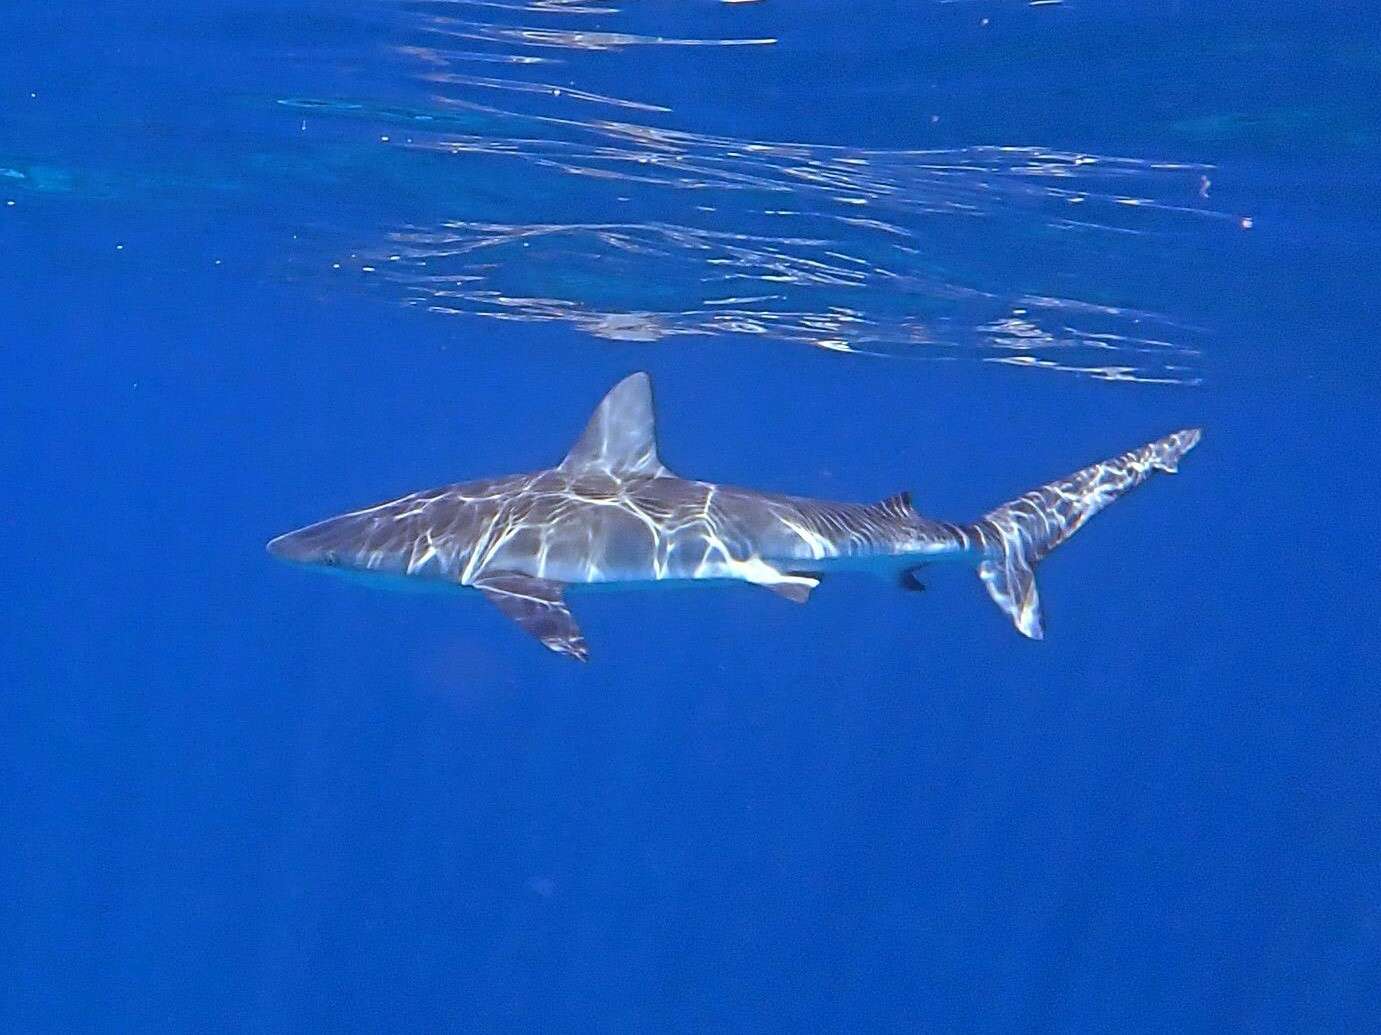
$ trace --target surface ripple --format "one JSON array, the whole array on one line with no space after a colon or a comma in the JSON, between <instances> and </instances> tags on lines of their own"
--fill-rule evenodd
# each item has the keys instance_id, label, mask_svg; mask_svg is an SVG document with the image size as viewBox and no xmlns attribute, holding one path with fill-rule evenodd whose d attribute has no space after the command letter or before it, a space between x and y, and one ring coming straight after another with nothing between
<instances>
[{"instance_id":1,"label":"surface ripple","mask_svg":"<svg viewBox=\"0 0 1381 1035\"><path fill-rule=\"evenodd\" d=\"M775 46L776 35L664 36L648 30L649 9L585 3L416 3L396 8L405 23L388 48L422 98L408 105L357 98L283 97L281 105L322 117L367 121L421 182L439 186L375 240L350 241L351 258L400 303L434 312L513 321L561 321L600 338L647 342L725 334L870 355L976 360L1118 381L1192 383L1198 379L1199 334L1139 305L1136 284L1101 282L1097 296L1080 290L1080 273L1110 248L1163 248L1204 220L1235 220L1209 207L1209 166L1013 145L896 149L746 138L680 125L671 99L637 94L637 65L621 66L630 54L655 50L660 62L685 62L687 78L701 73L698 51L736 52Z\"/></svg>"}]
</instances>

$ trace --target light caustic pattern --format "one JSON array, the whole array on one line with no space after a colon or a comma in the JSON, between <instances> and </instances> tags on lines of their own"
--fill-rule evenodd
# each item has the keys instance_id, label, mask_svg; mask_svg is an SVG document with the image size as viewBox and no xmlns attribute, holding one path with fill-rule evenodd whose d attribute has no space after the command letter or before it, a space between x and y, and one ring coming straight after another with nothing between
<instances>
[{"instance_id":1,"label":"light caustic pattern","mask_svg":"<svg viewBox=\"0 0 1381 1035\"><path fill-rule=\"evenodd\" d=\"M819 580L810 566L838 558L865 558L882 555L923 557L960 547L954 529L920 519L898 500L871 505L836 503L770 495L663 475L551 470L419 492L392 502L324 521L274 540L268 549L288 561L366 573L406 576L475 589L550 649L585 660L589 652L563 597L567 585L737 581L763 586L793 601L804 602Z\"/></svg>"},{"instance_id":2,"label":"light caustic pattern","mask_svg":"<svg viewBox=\"0 0 1381 1035\"><path fill-rule=\"evenodd\" d=\"M645 374L634 374L615 387L597 409L581 438L558 468L431 490L323 521L271 541L269 551L288 561L370 574L390 574L473 588L550 649L585 661L589 651L563 596L568 584L738 580L763 586L802 603L819 578L795 569L841 558L926 556L960 547L958 529L920 519L901 498L869 506L764 494L678 478L662 465L657 453L649 382Z\"/></svg>"},{"instance_id":3,"label":"light caustic pattern","mask_svg":"<svg viewBox=\"0 0 1381 1035\"><path fill-rule=\"evenodd\" d=\"M724 334L754 336L844 352L978 359L1118 380L1192 382L1198 378L1194 332L1128 304L1136 285L1123 285L1116 300L1067 297L1038 278L1072 256L1096 254L1143 236L1172 236L1185 220L1225 218L1202 207L1207 167L1008 146L934 150L886 150L743 139L677 128L675 112L657 100L579 87L583 61L596 51L606 64L622 53L654 47L671 62L704 47L772 47L772 38L692 39L521 23L542 16L567 21L619 12L606 4L451 4L474 15L420 13L395 52L430 94L425 105L390 108L297 98L282 103L317 112L378 120L391 128L383 137L439 179L472 188L432 207L443 214L393 226L384 242L357 253L362 264L411 306L510 321L562 321L603 338L637 341Z\"/></svg>"},{"instance_id":4,"label":"light caustic pattern","mask_svg":"<svg viewBox=\"0 0 1381 1035\"><path fill-rule=\"evenodd\" d=\"M567 585L735 580L760 585L796 602L804 602L823 574L848 568L897 575L942 555L975 563L991 597L1026 637L1043 636L1034 578L1034 565L1105 506L1158 470L1171 472L1200 438L1197 430L1182 431L1034 490L966 526L937 521L918 515L905 494L871 505L763 493L679 478L662 465L657 453L649 380L635 373L613 389L594 413L583 435L561 464L548 470L428 490L315 524L271 541L268 550L287 561L368 573L404 576L479 589L498 608L551 649L585 660L589 652L563 597Z\"/></svg>"},{"instance_id":5,"label":"light caustic pattern","mask_svg":"<svg viewBox=\"0 0 1381 1035\"><path fill-rule=\"evenodd\" d=\"M297 562L435 579L470 586L489 574L505 572L569 583L628 582L730 578L770 585L800 586L801 582L766 564L931 552L956 542L953 527L920 520L901 497L876 504L835 503L756 492L679 478L663 466L657 453L649 380L635 373L613 389L593 414L582 436L561 464L551 469L427 490L321 522L275 540L273 551Z\"/></svg>"}]
</instances>

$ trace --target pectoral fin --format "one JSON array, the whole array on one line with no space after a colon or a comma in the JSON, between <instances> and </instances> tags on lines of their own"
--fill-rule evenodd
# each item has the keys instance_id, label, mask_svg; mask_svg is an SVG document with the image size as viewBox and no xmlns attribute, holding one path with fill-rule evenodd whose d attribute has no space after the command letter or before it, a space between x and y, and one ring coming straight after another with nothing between
<instances>
[{"instance_id":1,"label":"pectoral fin","mask_svg":"<svg viewBox=\"0 0 1381 1035\"><path fill-rule=\"evenodd\" d=\"M587 645L563 598L565 584L516 573L498 572L482 576L473 582L473 586L481 591L487 599L550 650L584 661L588 660L589 653Z\"/></svg>"}]
</instances>

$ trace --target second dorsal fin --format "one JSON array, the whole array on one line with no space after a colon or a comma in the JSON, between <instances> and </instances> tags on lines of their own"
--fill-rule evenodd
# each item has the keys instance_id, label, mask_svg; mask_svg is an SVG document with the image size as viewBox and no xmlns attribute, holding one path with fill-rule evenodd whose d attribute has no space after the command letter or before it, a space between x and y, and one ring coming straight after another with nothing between
<instances>
[{"instance_id":1,"label":"second dorsal fin","mask_svg":"<svg viewBox=\"0 0 1381 1035\"><path fill-rule=\"evenodd\" d=\"M646 372L637 372L625 378L609 391L590 418L582 435L559 466L563 472L572 473L588 470L596 470L616 475L669 476L670 472L661 463L657 449L650 380Z\"/></svg>"},{"instance_id":2,"label":"second dorsal fin","mask_svg":"<svg viewBox=\"0 0 1381 1035\"><path fill-rule=\"evenodd\" d=\"M912 499L910 491L903 491L887 498L874 505L875 509L894 517L905 518L915 517L915 513L912 507Z\"/></svg>"}]
</instances>

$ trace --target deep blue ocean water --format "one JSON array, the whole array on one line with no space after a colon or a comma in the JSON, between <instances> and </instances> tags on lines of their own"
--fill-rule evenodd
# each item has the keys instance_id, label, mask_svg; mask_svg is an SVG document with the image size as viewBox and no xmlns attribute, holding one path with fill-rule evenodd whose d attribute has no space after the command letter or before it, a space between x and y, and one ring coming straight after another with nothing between
<instances>
[{"instance_id":1,"label":"deep blue ocean water","mask_svg":"<svg viewBox=\"0 0 1381 1035\"><path fill-rule=\"evenodd\" d=\"M1369 1031L1381 1024L1378 647L1377 197L1381 195L1381 26L1370 3L764 1L81 3L10 0L0 12L0 461L6 570L0 645L0 1024L5 1031ZM801 608L754 588L592 595L576 603L594 658L584 667L547 653L477 600L376 592L272 563L263 542L307 521L425 486L555 463L613 381L638 368L654 376L664 459L679 473L780 491L869 501L909 487L923 513L966 520L1030 487L1188 424L1207 432L1180 472L1121 500L1040 566L1047 639L1021 640L966 571L938 573L918 595L860 578L830 580Z\"/></svg>"}]
</instances>

